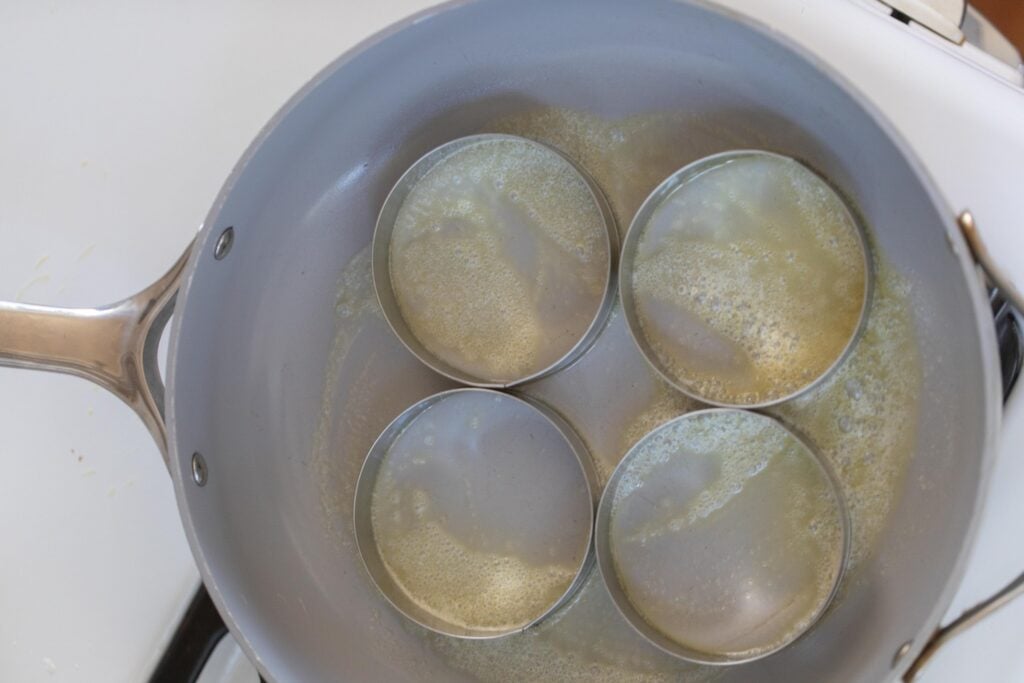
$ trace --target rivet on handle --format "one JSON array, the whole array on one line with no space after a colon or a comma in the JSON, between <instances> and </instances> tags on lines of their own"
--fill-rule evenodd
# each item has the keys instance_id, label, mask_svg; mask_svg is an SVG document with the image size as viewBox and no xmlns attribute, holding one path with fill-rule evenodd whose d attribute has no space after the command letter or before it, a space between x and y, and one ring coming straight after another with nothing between
<instances>
[{"instance_id":1,"label":"rivet on handle","mask_svg":"<svg viewBox=\"0 0 1024 683\"><path fill-rule=\"evenodd\" d=\"M990 281L1016 311L1020 315L1024 315L1024 297L1016 287L1006 271L999 267L982 240L974 218L970 211L965 210L958 216L957 223L970 249L975 262L980 266Z\"/></svg>"},{"instance_id":2,"label":"rivet on handle","mask_svg":"<svg viewBox=\"0 0 1024 683\"><path fill-rule=\"evenodd\" d=\"M233 227L228 227L221 233L216 242L214 249L214 259L221 260L225 258L229 252L233 244L234 238L234 231Z\"/></svg>"},{"instance_id":3,"label":"rivet on handle","mask_svg":"<svg viewBox=\"0 0 1024 683\"><path fill-rule=\"evenodd\" d=\"M899 665L900 661L909 653L912 647L912 641L908 640L899 647L894 655L892 664L894 668Z\"/></svg>"},{"instance_id":4,"label":"rivet on handle","mask_svg":"<svg viewBox=\"0 0 1024 683\"><path fill-rule=\"evenodd\" d=\"M206 484L208 476L208 469L204 457L199 452L195 452L192 456L191 462L192 478L196 485L201 487Z\"/></svg>"}]
</instances>

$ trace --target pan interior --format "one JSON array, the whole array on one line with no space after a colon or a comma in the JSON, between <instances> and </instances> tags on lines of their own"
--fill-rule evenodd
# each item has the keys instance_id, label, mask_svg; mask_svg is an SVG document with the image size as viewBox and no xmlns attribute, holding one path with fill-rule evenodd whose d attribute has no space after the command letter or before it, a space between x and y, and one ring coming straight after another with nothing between
<instances>
[{"instance_id":1,"label":"pan interior","mask_svg":"<svg viewBox=\"0 0 1024 683\"><path fill-rule=\"evenodd\" d=\"M179 504L207 585L264 674L275 680L456 681L517 676L522 680L698 680L816 682L825 679L874 682L892 677L893 653L909 638L917 645L945 608L975 507L986 448L986 416L998 410L991 354L978 327L983 306L962 262L947 245L953 219L883 126L828 75L767 35L716 11L674 0L484 1L458 5L421 18L334 65L275 121L232 177L207 220L173 331L168 397ZM669 173L705 155L737 148L769 149L804 161L840 189L871 230L876 253L898 274L913 336L920 407L902 417L914 457L896 480L886 522L828 614L807 637L768 659L716 673L661 660L629 628L608 620L608 594L585 586L564 613L565 628L544 640L535 632L483 644L506 650L452 650L446 640L430 638L385 607L357 558L351 527L353 490L364 455L387 424L414 402L453 385L421 364L396 340L374 304L368 250L378 210L402 172L427 151L453 139L482 132L507 132L539 137L556 122L581 120L622 123L632 132L630 153L598 179L621 223ZM618 350L631 342L615 312L599 340L577 364L531 388L574 424L606 475L626 450L618 440L694 407L643 373L643 357ZM596 138L576 135L563 150L599 177L600 149L618 149L620 129L608 124ZM844 425L825 412L813 416L820 435L871 433L877 422L855 412ZM192 452L202 452L210 470L205 487L195 487L187 473ZM224 260L213 259L213 241L227 225L235 227L234 247ZM864 454L848 470L854 485L878 471ZM896 412L890 385L869 388L884 414ZM837 400L858 388L836 384ZM657 132L651 118L672 123Z\"/></svg>"}]
</instances>

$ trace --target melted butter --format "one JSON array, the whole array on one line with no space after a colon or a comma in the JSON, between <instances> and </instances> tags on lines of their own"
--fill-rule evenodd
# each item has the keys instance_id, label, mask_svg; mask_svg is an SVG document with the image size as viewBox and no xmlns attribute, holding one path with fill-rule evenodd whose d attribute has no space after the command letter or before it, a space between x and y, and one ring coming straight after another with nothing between
<instances>
[{"instance_id":1,"label":"melted butter","mask_svg":"<svg viewBox=\"0 0 1024 683\"><path fill-rule=\"evenodd\" d=\"M525 627L550 609L570 587L585 556L590 533L591 498L578 462L562 435L536 409L507 396L485 392L461 392L444 397L423 411L400 433L385 455L372 494L371 517L378 550L388 572L406 595L426 611L453 625L476 630L500 632Z\"/></svg>"},{"instance_id":2,"label":"melted butter","mask_svg":"<svg viewBox=\"0 0 1024 683\"><path fill-rule=\"evenodd\" d=\"M878 259L873 305L864 334L843 366L812 391L776 410L800 430L812 432L809 439L836 471L850 515L852 544L844 584L851 582L870 555L897 496L914 450L921 371L908 296L898 274ZM716 680L724 673L720 668L692 665L670 657L638 636L619 615L596 572L582 589L576 601L528 632L491 642L460 641L424 634L435 650L453 666L481 681L500 683L505 681L700 682ZM621 230L653 189L673 171L702 156L738 145L734 137L684 113L659 113L612 121L566 110L543 109L500 120L487 129L530 137L560 148L584 166L607 194ZM605 478L634 443L659 424L701 406L668 387L648 366L632 342L620 312L615 313L593 348L577 363L551 377L530 385L524 390L542 397L568 418L586 440ZM861 405L858 414L874 416L854 438L839 419L851 399L845 384L851 379ZM874 390L868 392L855 381L860 378Z\"/></svg>"},{"instance_id":3,"label":"melted butter","mask_svg":"<svg viewBox=\"0 0 1024 683\"><path fill-rule=\"evenodd\" d=\"M390 275L401 312L414 335L432 354L478 379L506 382L533 375L552 365L569 352L585 334L600 307L608 281L609 248L604 218L588 186L571 164L555 152L525 140L501 139L473 143L440 160L412 187L397 214L390 246Z\"/></svg>"},{"instance_id":4,"label":"melted butter","mask_svg":"<svg viewBox=\"0 0 1024 683\"><path fill-rule=\"evenodd\" d=\"M851 569L859 568L869 557L895 504L915 448L922 375L921 363L906 283L884 260L880 260L876 275L874 299L865 330L850 356L823 384L797 399L777 406L772 411L800 429L830 463L838 478L852 521Z\"/></svg>"},{"instance_id":5,"label":"melted butter","mask_svg":"<svg viewBox=\"0 0 1024 683\"><path fill-rule=\"evenodd\" d=\"M427 643L454 667L482 681L502 681L588 683L666 683L670 682L705 683L716 680L722 670L685 663L654 648L626 623L618 613L596 570L590 576L571 604L537 626L521 634L488 642L462 641L426 633Z\"/></svg>"},{"instance_id":6,"label":"melted butter","mask_svg":"<svg viewBox=\"0 0 1024 683\"><path fill-rule=\"evenodd\" d=\"M637 312L643 334L665 372L676 382L708 400L734 405L751 405L781 399L811 384L840 358L858 326L863 306L866 272L857 226L840 198L821 179L795 161L770 155L736 158L690 178L663 199L643 228L634 259L633 286Z\"/></svg>"},{"instance_id":7,"label":"melted butter","mask_svg":"<svg viewBox=\"0 0 1024 683\"><path fill-rule=\"evenodd\" d=\"M593 572L571 603L525 633L490 641L467 641L439 636L408 623L384 602L360 567L351 526L353 488L367 450L390 418L424 396L451 387L404 351L382 319L373 291L366 249L348 263L339 277L336 316L337 329L327 367L321 413L313 443L313 465L319 487L325 531L352 586L345 608L377 658L429 679L448 680L459 675L486 682L557 681L608 683L706 683L723 675L719 668L690 665L665 654L642 639L619 615L597 572ZM901 279L879 254L873 301L865 332L844 364L823 383L800 398L773 409L805 434L835 469L851 516L852 547L844 585L851 584L870 557L903 484L904 475L914 451L921 371L909 293ZM559 148L584 166L604 190L622 230L650 192L672 172L695 159L725 149L750 146L750 140L683 113L658 113L611 121L567 110L542 108L496 121L481 131L524 135ZM670 388L649 368L628 335L621 314L615 314L591 350L571 367L524 389L543 398L576 426L606 477L629 448L650 429L699 405ZM454 669L438 676L430 673L439 666Z\"/></svg>"},{"instance_id":8,"label":"melted butter","mask_svg":"<svg viewBox=\"0 0 1024 683\"><path fill-rule=\"evenodd\" d=\"M505 133L530 138L557 148L581 165L603 190L613 210L621 239L644 200L670 174L692 161L715 152L749 145L750 131L744 131L743 136L715 125L714 121L685 112L663 112L638 115L612 120L560 108L541 108L502 118L489 125L486 131Z\"/></svg>"},{"instance_id":9,"label":"melted butter","mask_svg":"<svg viewBox=\"0 0 1024 683\"><path fill-rule=\"evenodd\" d=\"M569 564L531 565L512 553L487 553L468 548L457 540L439 522L420 522L413 533L397 534L385 532L384 540L378 544L389 572L404 592L420 607L449 624L468 629L500 633L524 627L538 618L559 601L574 579L577 568ZM376 528L387 528L387 523L377 520Z\"/></svg>"},{"instance_id":10,"label":"melted butter","mask_svg":"<svg viewBox=\"0 0 1024 683\"><path fill-rule=\"evenodd\" d=\"M804 631L828 601L842 566L844 544L839 506L828 477L810 452L780 424L752 413L730 411L696 414L666 425L642 439L623 473L613 499L609 541L616 573L631 603L650 625L685 647L710 655L741 659L776 650Z\"/></svg>"}]
</instances>

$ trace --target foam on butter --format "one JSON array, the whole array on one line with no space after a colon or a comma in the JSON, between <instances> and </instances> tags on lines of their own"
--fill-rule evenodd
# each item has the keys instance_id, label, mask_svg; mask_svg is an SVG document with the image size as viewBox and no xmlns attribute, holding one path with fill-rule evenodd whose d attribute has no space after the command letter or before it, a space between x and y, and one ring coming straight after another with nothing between
<instances>
[{"instance_id":1,"label":"foam on butter","mask_svg":"<svg viewBox=\"0 0 1024 683\"><path fill-rule=\"evenodd\" d=\"M708 400L733 405L751 405L778 400L802 389L824 374L841 356L857 329L864 303L866 267L858 229L841 199L824 181L796 161L771 155L753 155L732 159L692 177L665 197L643 226L636 251L632 281L638 318L644 335L664 371L676 382Z\"/></svg>"},{"instance_id":2,"label":"foam on butter","mask_svg":"<svg viewBox=\"0 0 1024 683\"><path fill-rule=\"evenodd\" d=\"M390 276L401 313L413 334L428 351L463 372L487 381L506 382L536 374L558 361L582 339L600 309L608 282L609 247L604 217L588 185L571 164L553 150L524 139L504 138L474 142L439 161L412 187L397 214L390 245Z\"/></svg>"}]
</instances>

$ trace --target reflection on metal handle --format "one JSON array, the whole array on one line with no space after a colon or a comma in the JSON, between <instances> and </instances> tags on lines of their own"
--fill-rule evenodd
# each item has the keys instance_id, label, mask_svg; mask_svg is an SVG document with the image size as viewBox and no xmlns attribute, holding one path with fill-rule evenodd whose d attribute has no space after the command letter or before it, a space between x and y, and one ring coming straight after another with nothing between
<instances>
[{"instance_id":1,"label":"reflection on metal handle","mask_svg":"<svg viewBox=\"0 0 1024 683\"><path fill-rule=\"evenodd\" d=\"M157 352L160 336L172 312L181 276L190 253L191 247L164 276L141 292L115 304L95 309L73 309L0 302L0 366L54 371L86 378L107 389L131 407L142 419L156 441L166 462L167 458L167 438L164 417L164 389L157 365Z\"/></svg>"},{"instance_id":2,"label":"reflection on metal handle","mask_svg":"<svg viewBox=\"0 0 1024 683\"><path fill-rule=\"evenodd\" d=\"M961 633L978 623L1015 599L1024 595L1024 574L1021 574L995 595L969 609L951 623L939 629L934 633L917 658L903 676L903 682L908 683L916 680L923 668L946 643ZM996 265L981 238L971 213L965 210L958 218L959 226L976 262L991 282L1001 293L1018 315L1024 315L1024 299L1005 272Z\"/></svg>"},{"instance_id":3,"label":"reflection on metal handle","mask_svg":"<svg viewBox=\"0 0 1024 683\"><path fill-rule=\"evenodd\" d=\"M968 211L963 211L958 218L958 224L975 260L991 282L1002 294L1019 315L1024 316L1024 298L1006 273L995 263L982 240L975 223L973 215Z\"/></svg>"}]
</instances>

